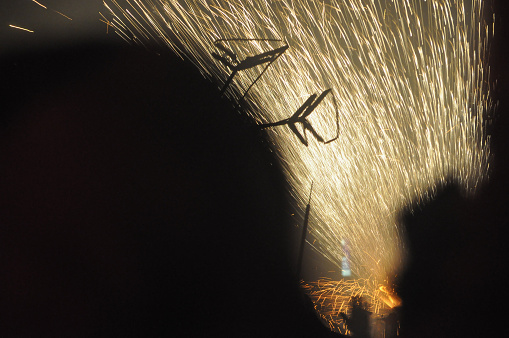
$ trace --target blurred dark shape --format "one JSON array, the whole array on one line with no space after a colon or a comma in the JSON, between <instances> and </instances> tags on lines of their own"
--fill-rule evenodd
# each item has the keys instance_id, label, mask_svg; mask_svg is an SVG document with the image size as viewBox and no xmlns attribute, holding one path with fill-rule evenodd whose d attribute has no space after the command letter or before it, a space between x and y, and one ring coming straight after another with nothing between
<instances>
[{"instance_id":1,"label":"blurred dark shape","mask_svg":"<svg viewBox=\"0 0 509 338\"><path fill-rule=\"evenodd\" d=\"M306 130L309 130L318 141L322 143L327 144L337 139L339 135L338 117L338 113L336 109L337 135L330 140L326 141L318 134L307 119L307 118L323 100L327 95L327 94L332 92L332 89L328 89L324 91L318 97L318 99L316 94L312 94L292 116L286 119L276 122L259 125L263 129L283 125L287 125L305 146L308 146L308 142L306 134ZM297 122L303 124L303 136L299 131L296 126Z\"/></svg>"},{"instance_id":2,"label":"blurred dark shape","mask_svg":"<svg viewBox=\"0 0 509 338\"><path fill-rule=\"evenodd\" d=\"M498 318L505 298L499 289L505 283L496 277L502 267L506 266L506 256L498 256L500 248L492 236L500 226L497 213L491 213L486 203L490 197L486 190L474 198L466 198L454 184L443 188L432 200L411 212L407 212L403 218L408 242L407 246L409 265L399 277L397 293L402 299L401 335L405 337L495 337L501 328Z\"/></svg>"},{"instance_id":3,"label":"blurred dark shape","mask_svg":"<svg viewBox=\"0 0 509 338\"><path fill-rule=\"evenodd\" d=\"M37 51L3 58L0 63L1 109L4 115L0 129L0 333L3 337L204 337L329 337L332 333L319 322L312 307L304 301L295 275L294 230L289 220L285 181L275 159L258 132L222 99L213 84L206 82L192 66L171 55L158 56L134 49L99 45L65 49Z\"/></svg>"},{"instance_id":4,"label":"blurred dark shape","mask_svg":"<svg viewBox=\"0 0 509 338\"><path fill-rule=\"evenodd\" d=\"M397 308L392 310L387 316L381 318L384 324L384 338L396 338L399 334L399 325L400 327L399 320L399 308Z\"/></svg>"},{"instance_id":5,"label":"blurred dark shape","mask_svg":"<svg viewBox=\"0 0 509 338\"><path fill-rule=\"evenodd\" d=\"M344 320L349 331L351 331L353 337L370 338L370 333L371 327L370 320L371 312L367 310L367 304L363 302L363 298L359 296L353 296L350 303L351 309L351 314L349 317L344 313L340 313L340 315Z\"/></svg>"}]
</instances>

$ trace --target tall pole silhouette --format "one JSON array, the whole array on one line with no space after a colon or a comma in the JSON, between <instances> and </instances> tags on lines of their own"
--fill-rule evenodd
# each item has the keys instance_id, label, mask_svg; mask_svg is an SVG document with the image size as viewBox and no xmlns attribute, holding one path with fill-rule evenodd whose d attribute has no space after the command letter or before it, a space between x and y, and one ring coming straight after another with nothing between
<instances>
[{"instance_id":1,"label":"tall pole silhouette","mask_svg":"<svg viewBox=\"0 0 509 338\"><path fill-rule=\"evenodd\" d=\"M312 182L311 186L309 198L305 213L303 225L303 231L302 235L301 242L298 259L297 272L297 278L300 279L302 264L304 250L307 232L309 218L310 210L311 195L312 193L313 184Z\"/></svg>"}]
</instances>

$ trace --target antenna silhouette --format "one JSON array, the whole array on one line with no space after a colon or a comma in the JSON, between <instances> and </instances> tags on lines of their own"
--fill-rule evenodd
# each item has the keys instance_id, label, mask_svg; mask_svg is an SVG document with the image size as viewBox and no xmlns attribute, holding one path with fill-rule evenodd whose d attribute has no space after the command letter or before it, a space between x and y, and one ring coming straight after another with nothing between
<instances>
[{"instance_id":1,"label":"antenna silhouette","mask_svg":"<svg viewBox=\"0 0 509 338\"><path fill-rule=\"evenodd\" d=\"M311 196L314 182L312 182L309 197L308 204L307 204L304 218L303 227L303 231L299 253L297 267L297 279L300 279L301 270L302 266L303 255L305 244L307 232L308 223L309 219L310 209Z\"/></svg>"},{"instance_id":2,"label":"antenna silhouette","mask_svg":"<svg viewBox=\"0 0 509 338\"><path fill-rule=\"evenodd\" d=\"M287 125L305 146L308 146L308 142L306 134L306 130L309 130L314 137L320 142L326 144L333 142L339 137L339 117L335 97L332 93L333 100L336 111L336 125L337 129L336 136L326 142L315 130L307 119L307 118L321 102L322 102L329 92L333 92L330 88L322 92L317 98L317 94L312 94L297 110L291 117L277 122L270 123L259 125L263 129L283 125ZM303 126L303 136L299 131L295 125L300 122Z\"/></svg>"},{"instance_id":3,"label":"antenna silhouette","mask_svg":"<svg viewBox=\"0 0 509 338\"><path fill-rule=\"evenodd\" d=\"M239 60L237 55L230 49L223 45L223 42L230 41L273 41L284 42L279 39L250 39L234 38L232 39L219 39L214 42L215 47L222 52L222 56L214 52L211 53L212 56L226 67L232 71L222 88L220 92L222 96L231 83L236 74L240 71L258 66L263 64L267 64L259 76L255 79L244 93L241 99L243 99L254 85L261 77L272 63L287 50L289 46L285 42L284 46L262 53L247 57L243 60Z\"/></svg>"}]
</instances>

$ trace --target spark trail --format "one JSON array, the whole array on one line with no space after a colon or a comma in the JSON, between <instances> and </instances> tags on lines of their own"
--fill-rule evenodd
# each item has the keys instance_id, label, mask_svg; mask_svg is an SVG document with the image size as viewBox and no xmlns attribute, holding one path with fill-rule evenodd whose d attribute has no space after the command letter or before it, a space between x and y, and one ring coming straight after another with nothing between
<instances>
[{"instance_id":1,"label":"spark trail","mask_svg":"<svg viewBox=\"0 0 509 338\"><path fill-rule=\"evenodd\" d=\"M491 106L488 82L489 70L487 63L488 39L494 33L485 20L484 2L480 0L321 0L243 1L239 0L147 1L132 0L128 2L109 0L104 3L113 17L111 21L118 35L133 44L159 43L190 59L204 74L222 87L231 71L212 56L215 41L223 39L258 39L253 41L225 42L226 47L242 60L281 46L270 40L283 40L289 47L267 70L244 98L248 113L262 126L286 119L312 95L331 88L333 95L323 100L308 119L318 134L327 140L337 134L335 116L339 116L339 138L325 145L310 137L307 148L286 125L267 129L292 188L291 193L300 206L305 206L310 185L314 180L310 245L326 258L340 267L343 254L341 240L345 238L349 240L352 272L357 278L370 279L375 286L388 280L404 265L405 250L404 235L397 225L398 211L416 201L428 199L443 183L456 182L471 194L488 175L489 139L485 131L486 115ZM235 102L261 73L263 66L239 71L231 82L238 90L225 92Z\"/></svg>"}]
</instances>

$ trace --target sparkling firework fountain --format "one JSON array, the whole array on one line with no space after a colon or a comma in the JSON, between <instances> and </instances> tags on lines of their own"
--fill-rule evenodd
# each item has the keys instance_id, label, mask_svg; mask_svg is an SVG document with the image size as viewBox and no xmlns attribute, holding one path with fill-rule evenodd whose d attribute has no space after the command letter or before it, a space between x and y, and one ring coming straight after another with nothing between
<instances>
[{"instance_id":1,"label":"sparkling firework fountain","mask_svg":"<svg viewBox=\"0 0 509 338\"><path fill-rule=\"evenodd\" d=\"M182 1L174 0L118 2L111 0L104 3L113 17L111 22L118 35L133 44L159 43L190 59L205 76L217 82L231 100L241 102L253 119L267 130L290 184L292 196L300 206L305 207L310 186L314 181L308 245L340 268L346 254L341 240L348 239L350 266L354 280L334 282L324 280L306 285L321 314L331 322L338 320L333 314L346 309L348 296L361 294L368 297L374 312L396 304L385 287L404 265L405 249L404 235L398 227L398 212L416 201L428 199L441 185L450 182L460 183L467 193L473 193L488 173L489 139L485 131L486 113L490 108L487 59L487 40L493 32L484 19L484 5L482 0L298 0L264 1L218 0ZM275 123L290 118L314 94L324 93L328 89L332 90L307 116L309 138L304 142L306 127L297 134L294 129L302 127ZM232 71L225 60L236 63L283 47L288 46L281 54L265 63L235 72L228 88L226 82Z\"/></svg>"}]
</instances>

